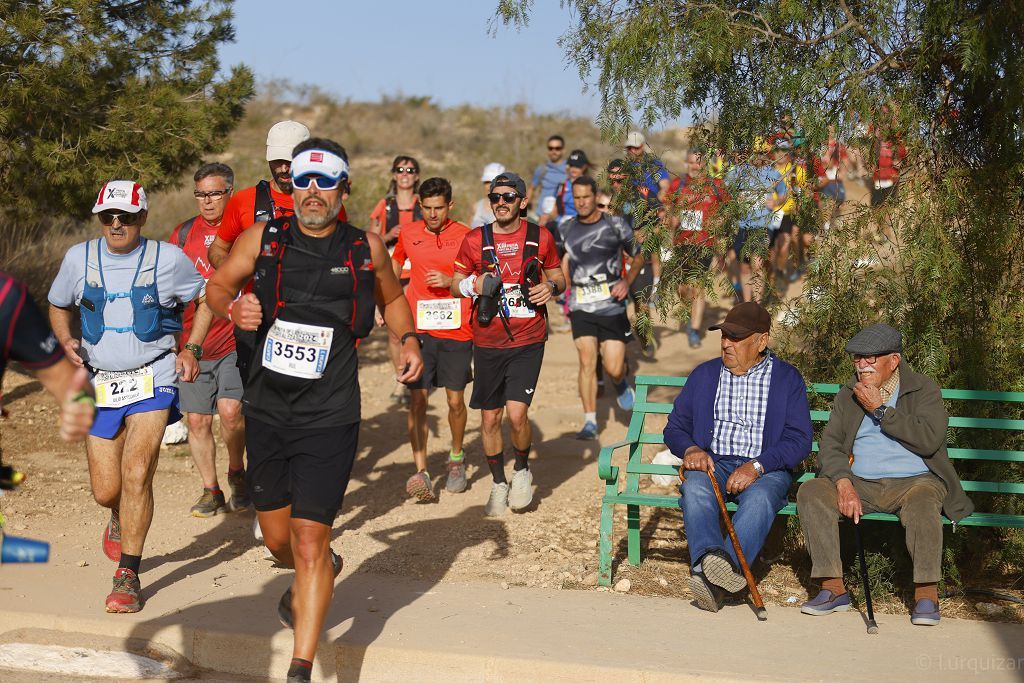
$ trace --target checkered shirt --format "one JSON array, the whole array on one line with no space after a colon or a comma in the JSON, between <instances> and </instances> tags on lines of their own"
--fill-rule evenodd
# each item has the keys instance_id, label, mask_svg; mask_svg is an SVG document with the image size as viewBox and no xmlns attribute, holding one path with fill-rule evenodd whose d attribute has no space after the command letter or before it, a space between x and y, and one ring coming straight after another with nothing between
<instances>
[{"instance_id":1,"label":"checkered shirt","mask_svg":"<svg viewBox=\"0 0 1024 683\"><path fill-rule=\"evenodd\" d=\"M739 456L753 459L761 455L763 434L773 361L772 353L767 353L764 358L743 375L737 376L723 365L715 398L713 432L711 447L713 453L720 456Z\"/></svg>"}]
</instances>

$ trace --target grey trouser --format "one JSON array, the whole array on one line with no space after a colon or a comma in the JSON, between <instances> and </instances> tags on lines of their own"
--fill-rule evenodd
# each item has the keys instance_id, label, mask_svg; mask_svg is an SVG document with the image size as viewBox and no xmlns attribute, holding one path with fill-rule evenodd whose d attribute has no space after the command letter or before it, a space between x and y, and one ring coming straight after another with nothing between
<instances>
[{"instance_id":1,"label":"grey trouser","mask_svg":"<svg viewBox=\"0 0 1024 683\"><path fill-rule=\"evenodd\" d=\"M905 530L906 545L913 562L915 583L936 583L941 577L942 527L941 508L946 492L945 484L935 474L928 473L912 477L872 480L862 479L854 475L850 479L862 502L863 513L884 512L898 515ZM838 510L836 485L831 481L820 477L804 482L799 488L797 497L798 513L806 544L813 563L811 574L812 578L842 578L838 524L841 515Z\"/></svg>"}]
</instances>

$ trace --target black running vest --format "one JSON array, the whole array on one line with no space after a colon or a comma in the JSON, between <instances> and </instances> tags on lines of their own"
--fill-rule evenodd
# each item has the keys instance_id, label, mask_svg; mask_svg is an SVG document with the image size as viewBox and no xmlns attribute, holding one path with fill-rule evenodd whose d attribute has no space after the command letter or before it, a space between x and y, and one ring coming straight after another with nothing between
<instances>
[{"instance_id":1,"label":"black running vest","mask_svg":"<svg viewBox=\"0 0 1024 683\"><path fill-rule=\"evenodd\" d=\"M346 223L339 223L336 231L326 239L304 235L290 216L269 221L264 227L259 256L256 261L253 290L262 305L263 321L258 329L243 400L244 412L263 422L284 427L316 428L355 423L360 420L360 397L356 341L370 333L374 324L375 282L371 251L364 232ZM306 379L281 373L263 366L268 332L276 319L288 322L333 328L333 336L323 376L318 379Z\"/></svg>"}]
</instances>

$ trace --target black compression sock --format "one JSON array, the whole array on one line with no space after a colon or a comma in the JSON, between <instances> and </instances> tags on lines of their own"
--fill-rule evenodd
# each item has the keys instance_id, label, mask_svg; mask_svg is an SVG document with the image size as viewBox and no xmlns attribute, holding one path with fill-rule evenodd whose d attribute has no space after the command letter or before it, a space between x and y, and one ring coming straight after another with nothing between
<instances>
[{"instance_id":1,"label":"black compression sock","mask_svg":"<svg viewBox=\"0 0 1024 683\"><path fill-rule=\"evenodd\" d=\"M312 665L311 661L298 658L292 658L286 677L290 678L294 676L306 681L310 680Z\"/></svg>"},{"instance_id":2,"label":"black compression sock","mask_svg":"<svg viewBox=\"0 0 1024 683\"><path fill-rule=\"evenodd\" d=\"M493 479L495 483L507 483L507 481L504 470L504 457L503 453L497 453L499 454L485 456Z\"/></svg>"},{"instance_id":3,"label":"black compression sock","mask_svg":"<svg viewBox=\"0 0 1024 683\"><path fill-rule=\"evenodd\" d=\"M129 555L122 552L119 563L119 568L126 568L132 570L136 575L140 572L141 556Z\"/></svg>"},{"instance_id":4,"label":"black compression sock","mask_svg":"<svg viewBox=\"0 0 1024 683\"><path fill-rule=\"evenodd\" d=\"M513 447L514 457L515 457L514 470L519 471L524 469L528 469L528 459L531 446L528 446L524 451L517 448Z\"/></svg>"}]
</instances>

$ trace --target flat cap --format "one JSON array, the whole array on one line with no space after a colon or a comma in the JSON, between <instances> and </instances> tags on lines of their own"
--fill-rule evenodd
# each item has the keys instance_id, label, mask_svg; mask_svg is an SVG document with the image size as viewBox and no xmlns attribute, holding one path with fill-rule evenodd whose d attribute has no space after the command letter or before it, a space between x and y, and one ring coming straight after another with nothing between
<instances>
[{"instance_id":1,"label":"flat cap","mask_svg":"<svg viewBox=\"0 0 1024 683\"><path fill-rule=\"evenodd\" d=\"M891 353L902 353L902 337L900 332L894 328L883 323L879 323L870 326L857 333L845 346L845 351L852 354L865 355L879 355Z\"/></svg>"},{"instance_id":2,"label":"flat cap","mask_svg":"<svg viewBox=\"0 0 1024 683\"><path fill-rule=\"evenodd\" d=\"M771 317L768 311L755 302L745 302L736 305L728 313L723 321L707 328L712 331L719 330L735 339L744 339L756 333L766 333L770 331L771 323Z\"/></svg>"}]
</instances>

